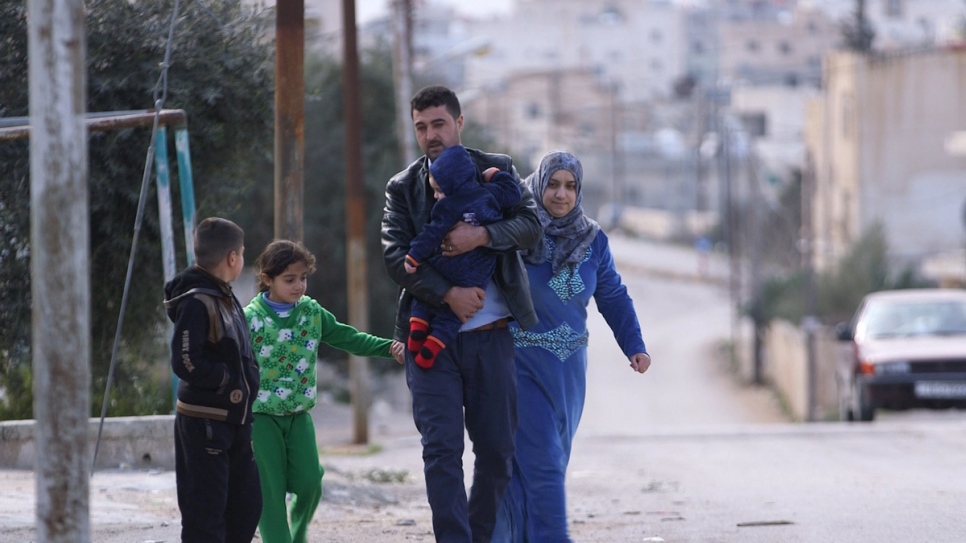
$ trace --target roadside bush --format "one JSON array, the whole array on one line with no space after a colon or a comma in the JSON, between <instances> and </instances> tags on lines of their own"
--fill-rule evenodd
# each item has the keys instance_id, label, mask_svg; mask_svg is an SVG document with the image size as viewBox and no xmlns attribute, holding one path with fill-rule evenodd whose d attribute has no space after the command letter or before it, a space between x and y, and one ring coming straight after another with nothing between
<instances>
[{"instance_id":1,"label":"roadside bush","mask_svg":"<svg viewBox=\"0 0 966 543\"><path fill-rule=\"evenodd\" d=\"M888 245L881 225L876 225L868 229L831 271L816 275L815 280L815 302L816 316L824 323L830 325L850 319L864 295L875 291L933 286L917 277L912 269L893 270L888 261ZM806 313L807 283L805 273L800 271L789 276L776 278L766 281L761 292L760 317L765 321L779 318L798 323Z\"/></svg>"}]
</instances>

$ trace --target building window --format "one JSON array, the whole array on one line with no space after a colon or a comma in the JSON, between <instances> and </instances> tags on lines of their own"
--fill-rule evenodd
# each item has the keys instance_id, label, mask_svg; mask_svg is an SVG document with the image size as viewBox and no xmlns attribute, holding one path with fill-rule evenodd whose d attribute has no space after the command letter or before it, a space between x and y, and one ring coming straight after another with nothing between
<instances>
[{"instance_id":1,"label":"building window","mask_svg":"<svg viewBox=\"0 0 966 543\"><path fill-rule=\"evenodd\" d=\"M900 18L903 16L903 0L883 0L884 5L884 9L885 15L889 17Z\"/></svg>"},{"instance_id":2,"label":"building window","mask_svg":"<svg viewBox=\"0 0 966 543\"><path fill-rule=\"evenodd\" d=\"M740 118L743 126L748 134L753 137L759 138L767 136L767 117L765 113L761 112L756 112L752 113L744 113L740 115Z\"/></svg>"},{"instance_id":3,"label":"building window","mask_svg":"<svg viewBox=\"0 0 966 543\"><path fill-rule=\"evenodd\" d=\"M792 53L792 48L791 44L786 41L781 41L778 46L779 51L784 55L788 55Z\"/></svg>"},{"instance_id":4,"label":"building window","mask_svg":"<svg viewBox=\"0 0 966 543\"><path fill-rule=\"evenodd\" d=\"M540 105L536 103L531 103L526 106L526 117L530 119L535 119L540 117L541 115Z\"/></svg>"},{"instance_id":5,"label":"building window","mask_svg":"<svg viewBox=\"0 0 966 543\"><path fill-rule=\"evenodd\" d=\"M610 6L602 10L598 16L598 21L602 24L611 26L623 23L625 19L624 15L618 8Z\"/></svg>"},{"instance_id":6,"label":"building window","mask_svg":"<svg viewBox=\"0 0 966 543\"><path fill-rule=\"evenodd\" d=\"M650 34L651 41L654 43L661 43L663 39L663 33L658 29L653 29Z\"/></svg>"},{"instance_id":7,"label":"building window","mask_svg":"<svg viewBox=\"0 0 966 543\"><path fill-rule=\"evenodd\" d=\"M760 43L756 40L750 40L746 43L746 47L747 51L752 52L758 52L760 49Z\"/></svg>"}]
</instances>

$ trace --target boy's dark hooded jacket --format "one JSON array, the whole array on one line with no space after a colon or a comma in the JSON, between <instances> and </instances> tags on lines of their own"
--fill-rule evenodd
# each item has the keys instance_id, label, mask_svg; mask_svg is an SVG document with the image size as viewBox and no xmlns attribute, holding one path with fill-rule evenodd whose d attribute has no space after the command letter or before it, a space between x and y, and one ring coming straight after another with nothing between
<instances>
[{"instance_id":1,"label":"boy's dark hooded jacket","mask_svg":"<svg viewBox=\"0 0 966 543\"><path fill-rule=\"evenodd\" d=\"M171 347L171 363L173 371L179 378L177 412L187 416L224 421L236 424L245 424L251 422L251 409L259 384L259 371L253 355L247 325L242 308L228 284L195 266L182 271L164 286L165 306L168 316L175 326Z\"/></svg>"}]
</instances>

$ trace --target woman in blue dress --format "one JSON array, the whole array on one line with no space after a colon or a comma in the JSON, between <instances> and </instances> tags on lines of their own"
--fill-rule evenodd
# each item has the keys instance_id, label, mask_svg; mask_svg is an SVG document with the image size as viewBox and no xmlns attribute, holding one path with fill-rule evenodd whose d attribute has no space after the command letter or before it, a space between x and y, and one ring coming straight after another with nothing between
<instances>
[{"instance_id":1,"label":"woman in blue dress","mask_svg":"<svg viewBox=\"0 0 966 543\"><path fill-rule=\"evenodd\" d=\"M632 301L615 267L606 236L595 221L584 215L581 205L582 166L575 155L562 151L554 151L543 157L538 169L526 181L537 202L544 234L536 246L523 254L539 323L526 331L513 326L517 378L519 424L515 439L516 447L511 481L502 502L492 542L497 543L570 543L566 510L565 479L573 438L578 426L585 399L587 359L587 306L592 296L633 370L643 374L650 363Z\"/></svg>"}]
</instances>

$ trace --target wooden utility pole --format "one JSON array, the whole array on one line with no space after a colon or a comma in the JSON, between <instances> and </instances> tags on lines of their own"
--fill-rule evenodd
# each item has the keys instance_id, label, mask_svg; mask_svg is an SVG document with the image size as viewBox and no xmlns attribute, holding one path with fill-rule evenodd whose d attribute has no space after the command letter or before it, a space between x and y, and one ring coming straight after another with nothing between
<instances>
[{"instance_id":1,"label":"wooden utility pole","mask_svg":"<svg viewBox=\"0 0 966 543\"><path fill-rule=\"evenodd\" d=\"M32 344L35 419L37 540L47 543L90 543L88 416L90 412L90 317L88 163L87 132L85 122L86 94L86 42L85 9L83 0L29 0L28 17L29 111L31 130L30 153Z\"/></svg>"},{"instance_id":2,"label":"wooden utility pole","mask_svg":"<svg viewBox=\"0 0 966 543\"><path fill-rule=\"evenodd\" d=\"M343 0L344 59L342 76L345 135L346 203L346 251L349 324L360 330L369 329L365 232L364 181L361 147L361 117L359 63L357 47L355 4L354 0ZM349 359L353 415L353 442L357 444L368 444L368 410L370 399L368 359L351 355Z\"/></svg>"},{"instance_id":3,"label":"wooden utility pole","mask_svg":"<svg viewBox=\"0 0 966 543\"><path fill-rule=\"evenodd\" d=\"M412 120L410 102L413 93L412 86L411 27L412 27L411 8L411 0L394 0L393 5L393 71L396 101L396 121L397 135L400 157L406 166L416 160L415 143L415 138L412 128Z\"/></svg>"},{"instance_id":4,"label":"wooden utility pole","mask_svg":"<svg viewBox=\"0 0 966 543\"><path fill-rule=\"evenodd\" d=\"M274 158L275 176L274 189L274 234L276 238L301 241L303 237L304 129L304 0L278 0L276 7L276 66L275 89L275 145Z\"/></svg>"}]
</instances>

